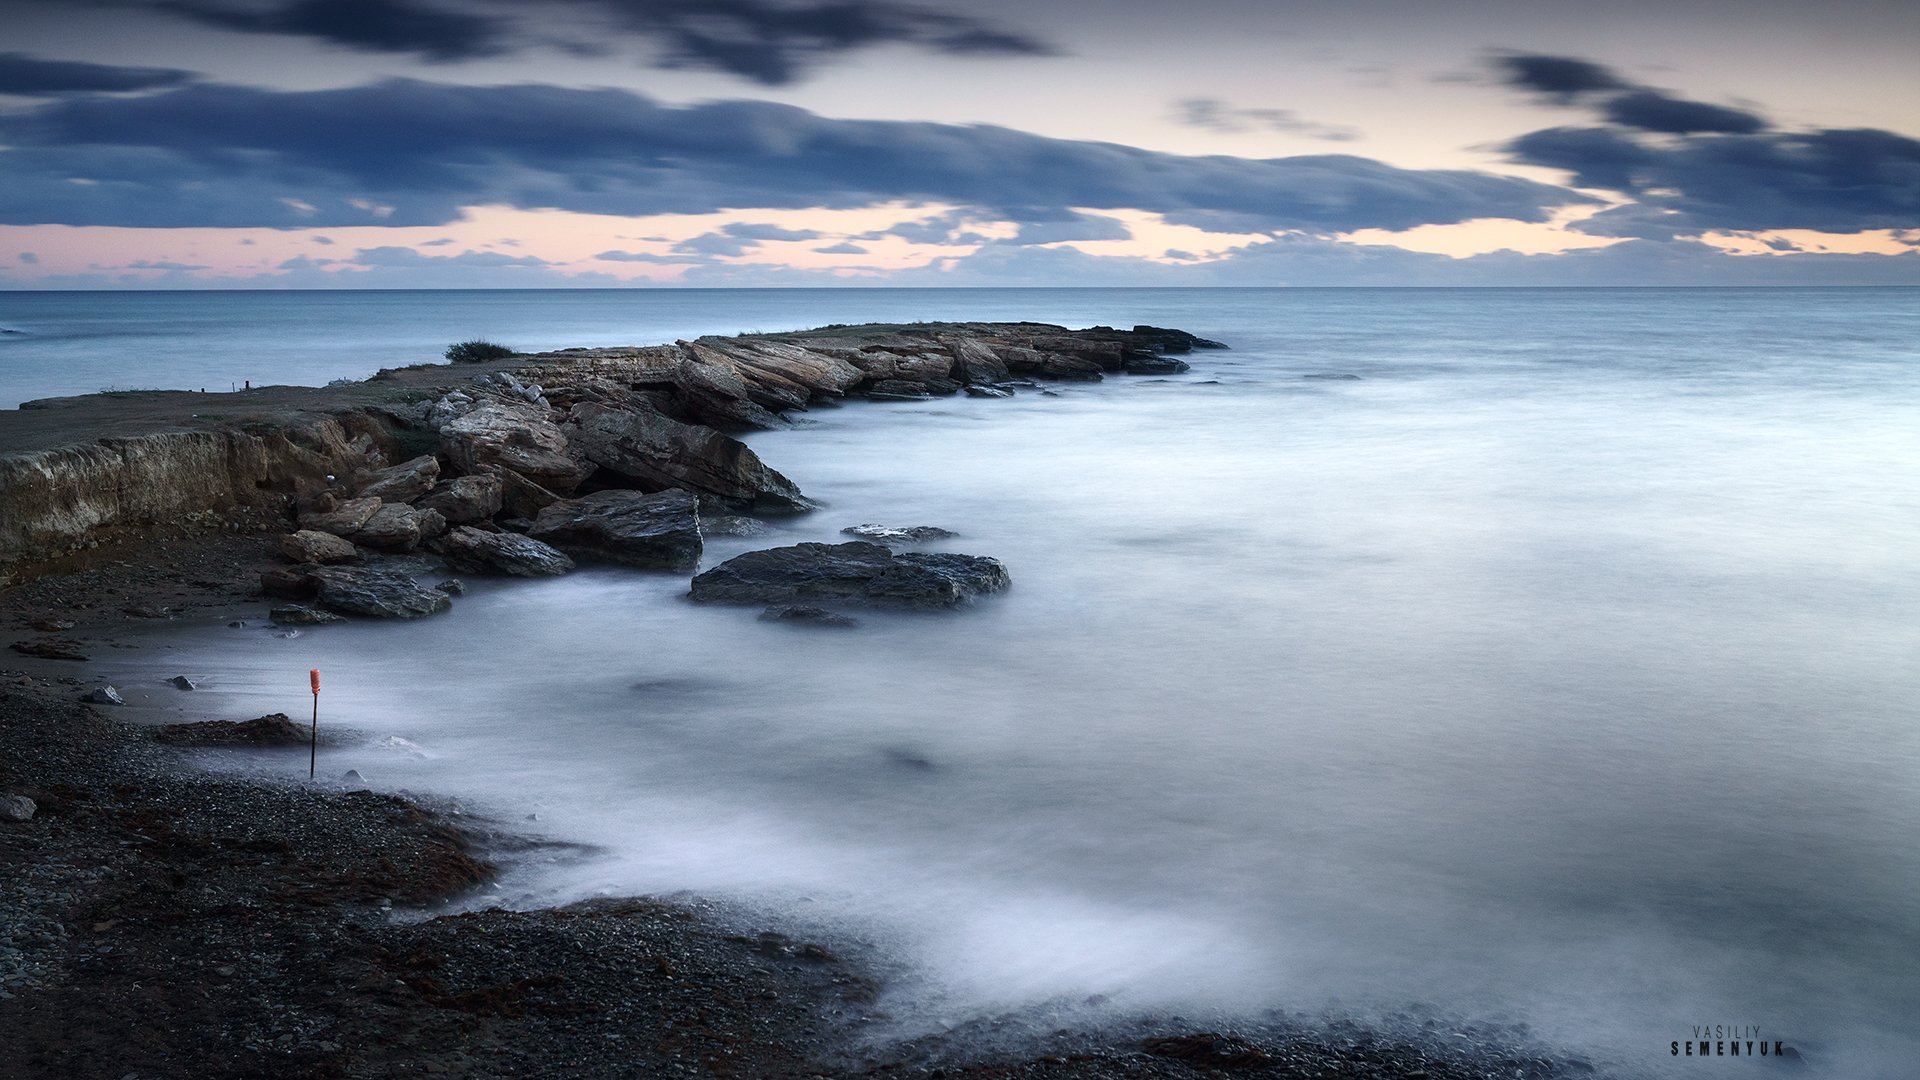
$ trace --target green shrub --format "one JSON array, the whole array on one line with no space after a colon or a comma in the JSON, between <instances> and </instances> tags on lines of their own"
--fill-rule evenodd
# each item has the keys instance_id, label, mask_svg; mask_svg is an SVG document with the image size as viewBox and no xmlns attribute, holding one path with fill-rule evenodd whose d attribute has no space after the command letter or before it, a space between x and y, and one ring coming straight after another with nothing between
<instances>
[{"instance_id":1,"label":"green shrub","mask_svg":"<svg viewBox=\"0 0 1920 1080\"><path fill-rule=\"evenodd\" d=\"M513 350L499 344L483 340L471 340L454 344L448 347L445 352L446 359L454 363L476 363L505 358L515 355Z\"/></svg>"}]
</instances>

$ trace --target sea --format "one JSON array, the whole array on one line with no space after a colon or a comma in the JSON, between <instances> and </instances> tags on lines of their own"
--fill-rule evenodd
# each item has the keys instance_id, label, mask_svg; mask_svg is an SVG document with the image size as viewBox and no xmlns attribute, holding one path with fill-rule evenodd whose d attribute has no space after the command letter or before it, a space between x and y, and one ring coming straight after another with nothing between
<instances>
[{"instance_id":1,"label":"sea","mask_svg":"<svg viewBox=\"0 0 1920 1080\"><path fill-rule=\"evenodd\" d=\"M308 711L307 669L324 670L321 725L351 736L320 754L322 773L456 801L467 812L562 844L521 861L484 902L529 907L601 895L701 895L859 943L892 972L875 1017L905 1037L1010 1017L1179 1016L1198 1025L1275 1015L1438 1016L1445 1025L1501 1024L1620 1075L1755 1076L1776 1063L1673 1053L1716 1025L1796 1048L1806 1076L1920 1076L1920 290L1908 289L1303 289L0 293L0 404L105 389L317 384L435 358L449 342L484 337L522 350L621 345L838 323L984 319L1178 327L1232 346L1190 355L1190 373L1028 389L1011 399L844 404L746 441L825 507L756 538L710 537L704 566L760 546L823 540L861 523L947 527L946 549L1000 558L1013 588L948 614L865 613L850 632L761 623L753 610L691 605L685 575L591 568L554 581L479 581L444 617L277 634L263 621L171 625L164 645L114 657L115 677L160 705L233 718ZM160 680L179 673L203 687L177 705ZM252 758L240 767L279 774L295 762Z\"/></svg>"}]
</instances>

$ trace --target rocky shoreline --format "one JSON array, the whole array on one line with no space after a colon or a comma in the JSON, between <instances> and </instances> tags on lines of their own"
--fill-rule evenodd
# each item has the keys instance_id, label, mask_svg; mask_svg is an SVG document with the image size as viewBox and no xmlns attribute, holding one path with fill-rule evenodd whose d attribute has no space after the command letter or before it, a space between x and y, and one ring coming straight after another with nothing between
<instances>
[{"instance_id":1,"label":"rocky shoreline","mask_svg":"<svg viewBox=\"0 0 1920 1080\"><path fill-rule=\"evenodd\" d=\"M134 645L128 630L189 612L300 623L341 618L425 618L458 601L452 574L556 575L585 560L691 575L706 533L750 534L758 516L808 512L806 495L729 433L791 424L791 414L856 396L892 402L961 393L990 398L1038 388L1038 381L1184 371L1177 354L1217 344L1160 328L1076 331L1033 323L842 328L631 349L576 350L473 365L396 370L345 388L268 388L243 394L54 399L0 420L0 606L18 638L0 692L0 1072L26 1077L757 1076L1219 1076L1537 1077L1591 1075L1590 1064L1524 1051L1525 1033L1412 1014L1365 1030L1344 1021L1280 1015L1231 1033L1172 1017L1141 1017L1097 1030L1011 1036L974 1031L903 1045L862 1040L881 1012L882 967L852 942L794 940L701 900L610 900L539 912L481 909L496 871L540 842L441 805L334 784L275 784L193 769L181 746L285 744L286 719L217 717L164 729L134 707L85 705L87 656ZM851 623L845 608L881 604L943 610L1006 587L1008 571L989 556L909 550L944 537L894 524L851 528L857 539L752 551L691 579L694 600L766 606L761 616L824 627Z\"/></svg>"}]
</instances>

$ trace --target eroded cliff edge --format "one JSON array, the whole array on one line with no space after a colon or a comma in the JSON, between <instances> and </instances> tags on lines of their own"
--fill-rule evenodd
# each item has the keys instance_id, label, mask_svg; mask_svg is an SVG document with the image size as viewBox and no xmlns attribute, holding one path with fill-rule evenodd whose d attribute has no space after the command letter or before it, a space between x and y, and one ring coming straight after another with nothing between
<instances>
[{"instance_id":1,"label":"eroded cliff edge","mask_svg":"<svg viewBox=\"0 0 1920 1080\"><path fill-rule=\"evenodd\" d=\"M323 387L267 387L234 393L139 392L41 400L0 416L0 585L63 569L119 544L210 533L287 531L304 514L365 511L363 544L400 552L433 541L449 524L525 520L564 496L600 490L687 490L713 513L766 514L802 512L810 505L794 483L766 464L732 434L788 425L790 414L849 398L908 401L946 395L1005 396L1039 380L1096 380L1115 373L1162 374L1186 370L1178 354L1221 345L1182 331L1144 326L1077 330L1037 322L832 326L790 333L701 339L651 347L573 349L480 363L385 370L365 382Z\"/></svg>"}]
</instances>

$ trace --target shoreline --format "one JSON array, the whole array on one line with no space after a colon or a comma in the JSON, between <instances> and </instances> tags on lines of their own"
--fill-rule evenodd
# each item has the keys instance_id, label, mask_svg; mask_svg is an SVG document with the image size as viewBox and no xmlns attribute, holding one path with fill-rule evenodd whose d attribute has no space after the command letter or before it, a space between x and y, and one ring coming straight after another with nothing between
<instances>
[{"instance_id":1,"label":"shoreline","mask_svg":"<svg viewBox=\"0 0 1920 1080\"><path fill-rule=\"evenodd\" d=\"M242 1076L565 1075L1215 1076L1226 1070L1269 1076L1477 1077L1590 1075L1588 1063L1519 1053L1515 1032L1478 1032L1470 1039L1429 1017L1388 1035L1297 1018L1219 1034L1167 1016L1044 1040L1035 1033L980 1056L991 1035L972 1031L924 1044L859 1049L860 1019L884 987L853 949L748 931L716 908L633 899L512 913L496 909L432 916L435 907L471 899L528 838L510 828L477 827L396 797L248 778L196 768L141 727L76 702L88 664L5 654L0 687L0 794L41 795L32 821L0 824L0 855L10 866L4 911L10 940L29 944L0 976L0 1037L36 1075ZM175 542L132 539L66 554L31 581L0 591L14 631L51 620L75 623L59 633L89 649L116 648L133 620L265 607L249 579L287 565L268 538L203 531ZM389 919L380 900L429 918Z\"/></svg>"}]
</instances>

